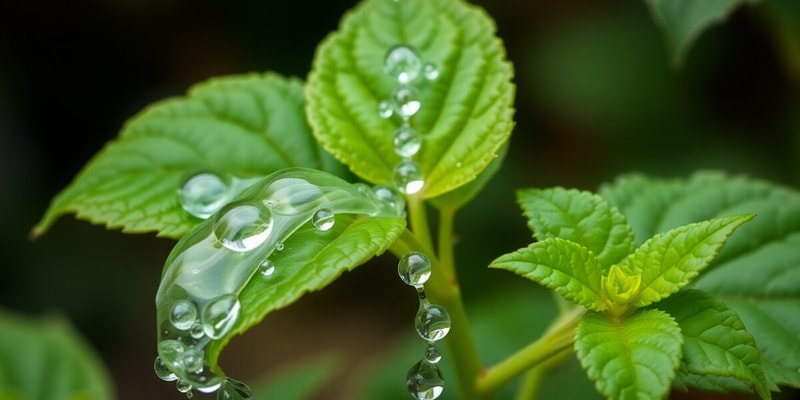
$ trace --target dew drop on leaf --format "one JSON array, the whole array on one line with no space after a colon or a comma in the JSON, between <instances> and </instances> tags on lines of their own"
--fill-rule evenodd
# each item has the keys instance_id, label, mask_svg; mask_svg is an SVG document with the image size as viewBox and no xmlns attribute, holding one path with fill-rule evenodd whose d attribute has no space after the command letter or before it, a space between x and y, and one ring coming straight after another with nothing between
<instances>
[{"instance_id":1,"label":"dew drop on leaf","mask_svg":"<svg viewBox=\"0 0 800 400\"><path fill-rule=\"evenodd\" d=\"M412 157L420 150L422 143L422 139L418 132L407 125L403 125L394 132L393 139L394 150L396 154L402 157Z\"/></svg>"},{"instance_id":2,"label":"dew drop on leaf","mask_svg":"<svg viewBox=\"0 0 800 400\"><path fill-rule=\"evenodd\" d=\"M273 275L276 269L274 264L275 263L268 259L263 261L259 264L259 272L262 276L267 277L269 277Z\"/></svg>"},{"instance_id":3,"label":"dew drop on leaf","mask_svg":"<svg viewBox=\"0 0 800 400\"><path fill-rule=\"evenodd\" d=\"M331 210L324 208L315 211L312 217L311 221L315 228L319 231L327 231L334 227L335 221L335 215Z\"/></svg>"},{"instance_id":4,"label":"dew drop on leaf","mask_svg":"<svg viewBox=\"0 0 800 400\"><path fill-rule=\"evenodd\" d=\"M198 218L205 219L212 215L222 207L230 200L231 190L230 180L226 179L219 175L209 172L189 173L182 181L178 189L179 201L183 209L190 214Z\"/></svg>"},{"instance_id":5,"label":"dew drop on leaf","mask_svg":"<svg viewBox=\"0 0 800 400\"><path fill-rule=\"evenodd\" d=\"M197 320L198 314L197 308L193 302L188 300L178 300L173 305L170 316L170 321L175 328L181 330L189 330Z\"/></svg>"},{"instance_id":6,"label":"dew drop on leaf","mask_svg":"<svg viewBox=\"0 0 800 400\"><path fill-rule=\"evenodd\" d=\"M415 50L409 46L400 44L390 48L385 57L384 62L384 69L387 74L401 84L408 84L418 77L422 69L422 62L419 56Z\"/></svg>"},{"instance_id":7,"label":"dew drop on leaf","mask_svg":"<svg viewBox=\"0 0 800 400\"><path fill-rule=\"evenodd\" d=\"M160 357L156 356L154 364L154 372L158 378L164 381L174 381L178 379L176 374L171 371L162 361Z\"/></svg>"},{"instance_id":8,"label":"dew drop on leaf","mask_svg":"<svg viewBox=\"0 0 800 400\"><path fill-rule=\"evenodd\" d=\"M183 361L185 371L196 373L201 371L203 367L203 351L193 348L186 350L183 356Z\"/></svg>"},{"instance_id":9,"label":"dew drop on leaf","mask_svg":"<svg viewBox=\"0 0 800 400\"><path fill-rule=\"evenodd\" d=\"M406 194L413 194L418 192L422 189L424 182L419 166L411 160L405 159L398 163L394 170L394 181L400 191Z\"/></svg>"},{"instance_id":10,"label":"dew drop on leaf","mask_svg":"<svg viewBox=\"0 0 800 400\"><path fill-rule=\"evenodd\" d=\"M221 338L227 333L237 320L239 314L240 304L238 298L232 293L227 295L223 295L214 299L206 305L203 311L202 318L203 328L206 335L213 339L217 339Z\"/></svg>"},{"instance_id":11,"label":"dew drop on leaf","mask_svg":"<svg viewBox=\"0 0 800 400\"><path fill-rule=\"evenodd\" d=\"M268 208L261 202L255 202L251 204L231 204L220 210L214 225L213 231L216 236L226 248L233 251L242 252L253 250L266 241L272 231L272 215Z\"/></svg>"},{"instance_id":12,"label":"dew drop on leaf","mask_svg":"<svg viewBox=\"0 0 800 400\"><path fill-rule=\"evenodd\" d=\"M439 76L440 72L438 67L436 64L432 63L426 63L423 67L423 73L426 79L431 81L436 80Z\"/></svg>"},{"instance_id":13,"label":"dew drop on leaf","mask_svg":"<svg viewBox=\"0 0 800 400\"><path fill-rule=\"evenodd\" d=\"M417 92L413 88L406 86L401 86L394 91L392 95L392 99L394 103L394 108L397 113L404 121L409 119L418 112L421 107L421 103L419 100Z\"/></svg>"},{"instance_id":14,"label":"dew drop on leaf","mask_svg":"<svg viewBox=\"0 0 800 400\"><path fill-rule=\"evenodd\" d=\"M378 115L382 118L386 119L387 118L391 118L394 113L392 104L388 101L385 100L378 103Z\"/></svg>"}]
</instances>

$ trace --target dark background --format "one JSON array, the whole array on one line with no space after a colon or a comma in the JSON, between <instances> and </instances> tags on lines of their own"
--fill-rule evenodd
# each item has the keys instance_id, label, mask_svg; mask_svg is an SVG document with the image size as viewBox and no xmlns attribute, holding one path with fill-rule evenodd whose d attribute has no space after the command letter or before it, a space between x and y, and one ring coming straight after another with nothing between
<instances>
[{"instance_id":1,"label":"dark background","mask_svg":"<svg viewBox=\"0 0 800 400\"><path fill-rule=\"evenodd\" d=\"M293 1L85 0L81 1L7 0L0 5L0 208L5 226L0 230L0 306L33 315L54 312L65 314L98 352L110 370L120 399L181 398L172 385L157 380L151 370L155 353L154 298L163 262L174 242L149 235L125 235L64 216L45 236L31 242L27 235L54 196L107 141L115 137L123 122L153 100L184 93L190 85L216 75L272 70L288 76L306 77L316 44L338 25L339 18L355 1ZM473 301L505 289L516 278L482 268L496 256L528 244L530 235L514 201L514 188L559 185L593 190L622 172L641 171L664 176L681 176L700 168L722 169L796 186L800 183L798 156L800 148L800 60L792 57L776 32L771 6L748 7L735 12L727 23L713 28L700 38L682 69L671 69L662 37L642 1L569 0L564 2L485 0L479 2L496 21L517 75L517 122L505 166L482 194L459 214L457 256L466 296ZM221 360L229 373L245 380L279 368L287 362L336 348L347 355L348 370L398 337L408 336L417 299L396 277L392 257L382 257L286 310L277 312L246 335L233 341ZM340 386L332 386L326 398L334 398ZM783 16L797 28L800 17Z\"/></svg>"}]
</instances>

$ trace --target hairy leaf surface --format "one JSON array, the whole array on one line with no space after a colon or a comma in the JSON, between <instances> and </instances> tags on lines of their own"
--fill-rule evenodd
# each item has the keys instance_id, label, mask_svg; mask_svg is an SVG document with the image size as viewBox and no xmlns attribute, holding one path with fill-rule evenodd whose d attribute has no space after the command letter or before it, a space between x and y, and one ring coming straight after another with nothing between
<instances>
[{"instance_id":1,"label":"hairy leaf surface","mask_svg":"<svg viewBox=\"0 0 800 400\"><path fill-rule=\"evenodd\" d=\"M491 163L509 137L512 127L514 87L511 81L513 74L511 65L505 58L505 49L495 34L494 22L483 10L459 0L366 0L344 17L338 30L327 37L318 48L306 88L309 116L315 135L323 146L359 176L373 183L392 183L394 166L402 159L393 151L392 134L402 124L397 116L385 119L378 115L379 102L390 99L399 83L384 71L384 59L392 46L403 44L414 48L424 63L434 63L438 68L440 76L430 81L420 77L408 84L417 90L421 107L418 113L410 118L409 125L422 135L422 147L412 159L420 165L425 183L420 194L427 198L435 197L470 182Z\"/></svg>"}]
</instances>

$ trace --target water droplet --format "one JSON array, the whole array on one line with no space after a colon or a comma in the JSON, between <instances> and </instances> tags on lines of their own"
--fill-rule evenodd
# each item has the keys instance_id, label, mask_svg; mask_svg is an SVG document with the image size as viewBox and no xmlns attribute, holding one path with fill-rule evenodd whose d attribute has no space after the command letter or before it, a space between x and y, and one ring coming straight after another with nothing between
<instances>
[{"instance_id":1,"label":"water droplet","mask_svg":"<svg viewBox=\"0 0 800 400\"><path fill-rule=\"evenodd\" d=\"M262 261L259 265L259 271L261 275L265 277L269 277L273 275L275 271L275 266L273 262L269 259Z\"/></svg>"},{"instance_id":2,"label":"water droplet","mask_svg":"<svg viewBox=\"0 0 800 400\"><path fill-rule=\"evenodd\" d=\"M176 383L176 387L179 392L184 393L188 393L190 392L192 388L191 384L183 380L179 379Z\"/></svg>"},{"instance_id":3,"label":"water droplet","mask_svg":"<svg viewBox=\"0 0 800 400\"><path fill-rule=\"evenodd\" d=\"M191 327L189 331L192 338L197 339L199 339L206 335L205 334L202 324L198 321L196 321Z\"/></svg>"},{"instance_id":4,"label":"water droplet","mask_svg":"<svg viewBox=\"0 0 800 400\"><path fill-rule=\"evenodd\" d=\"M394 187L387 185L381 184L373 186L372 191L378 199L385 202L395 209L395 210L399 215L404 211L405 207L405 202L402 196Z\"/></svg>"},{"instance_id":5,"label":"water droplet","mask_svg":"<svg viewBox=\"0 0 800 400\"><path fill-rule=\"evenodd\" d=\"M239 314L240 304L235 294L228 294L216 298L204 307L202 318L204 333L212 339L220 339L227 333L237 320Z\"/></svg>"},{"instance_id":6,"label":"water droplet","mask_svg":"<svg viewBox=\"0 0 800 400\"><path fill-rule=\"evenodd\" d=\"M413 194L419 192L422 188L424 183L419 166L411 160L405 159L398 163L394 170L394 177L395 183L400 191L406 194Z\"/></svg>"},{"instance_id":7,"label":"water droplet","mask_svg":"<svg viewBox=\"0 0 800 400\"><path fill-rule=\"evenodd\" d=\"M392 97L397 114L404 120L407 120L418 112L421 106L421 103L416 92L413 88L405 86L401 86L394 91Z\"/></svg>"},{"instance_id":8,"label":"water droplet","mask_svg":"<svg viewBox=\"0 0 800 400\"><path fill-rule=\"evenodd\" d=\"M459 162L456 162L456 168L461 168L463 165L461 161L457 161Z\"/></svg>"},{"instance_id":9,"label":"water droplet","mask_svg":"<svg viewBox=\"0 0 800 400\"><path fill-rule=\"evenodd\" d=\"M198 315L197 309L194 303L188 300L177 300L173 306L170 315L170 322L177 330L186 330L190 329L197 319Z\"/></svg>"},{"instance_id":10,"label":"water droplet","mask_svg":"<svg viewBox=\"0 0 800 400\"><path fill-rule=\"evenodd\" d=\"M422 70L422 61L414 49L406 45L400 45L393 46L387 53L384 60L384 67L385 71L390 77L395 78L401 84L407 84L416 79Z\"/></svg>"},{"instance_id":11,"label":"water droplet","mask_svg":"<svg viewBox=\"0 0 800 400\"><path fill-rule=\"evenodd\" d=\"M435 80L439 77L440 73L439 69L437 65L433 63L426 63L423 67L423 73L426 79L431 81Z\"/></svg>"},{"instance_id":12,"label":"water droplet","mask_svg":"<svg viewBox=\"0 0 800 400\"><path fill-rule=\"evenodd\" d=\"M378 113L380 117L385 119L388 118L392 117L394 113L392 104L388 101L383 101L379 102L378 107Z\"/></svg>"},{"instance_id":13,"label":"water droplet","mask_svg":"<svg viewBox=\"0 0 800 400\"><path fill-rule=\"evenodd\" d=\"M168 368L174 371L182 371L183 369L182 358L183 360L183 354L186 350L184 345L180 341L172 339L162 340L158 345L158 353L161 360Z\"/></svg>"},{"instance_id":14,"label":"water droplet","mask_svg":"<svg viewBox=\"0 0 800 400\"><path fill-rule=\"evenodd\" d=\"M425 254L418 252L411 252L402 257L398 264L398 274L405 284L417 288L421 288L429 278L431 274L431 262Z\"/></svg>"},{"instance_id":15,"label":"water droplet","mask_svg":"<svg viewBox=\"0 0 800 400\"><path fill-rule=\"evenodd\" d=\"M161 358L157 356L154 363L154 370L157 377L164 381L174 381L178 379L175 373L174 373L162 362Z\"/></svg>"},{"instance_id":16,"label":"water droplet","mask_svg":"<svg viewBox=\"0 0 800 400\"><path fill-rule=\"evenodd\" d=\"M407 387L411 395L418 400L432 400L436 399L442 394L444 387L444 380L438 366L422 359L411 368L407 376Z\"/></svg>"},{"instance_id":17,"label":"water droplet","mask_svg":"<svg viewBox=\"0 0 800 400\"><path fill-rule=\"evenodd\" d=\"M270 210L260 205L242 204L232 204L225 207L219 212L213 228L215 234L225 247L232 251L243 252L253 250L263 243L269 236L272 229L272 216Z\"/></svg>"},{"instance_id":18,"label":"water droplet","mask_svg":"<svg viewBox=\"0 0 800 400\"><path fill-rule=\"evenodd\" d=\"M396 154L402 157L412 157L418 152L422 144L422 138L416 131L407 125L403 125L394 132L393 140L394 149Z\"/></svg>"},{"instance_id":19,"label":"water droplet","mask_svg":"<svg viewBox=\"0 0 800 400\"><path fill-rule=\"evenodd\" d=\"M208 172L186 174L179 187L178 192L179 200L183 209L190 214L201 219L206 219L226 204L230 199L230 182L216 174Z\"/></svg>"},{"instance_id":20,"label":"water droplet","mask_svg":"<svg viewBox=\"0 0 800 400\"><path fill-rule=\"evenodd\" d=\"M442 358L441 354L438 349L434 346L433 345L429 345L426 349L425 355L425 359L429 362L434 364L439 362Z\"/></svg>"},{"instance_id":21,"label":"water droplet","mask_svg":"<svg viewBox=\"0 0 800 400\"><path fill-rule=\"evenodd\" d=\"M327 231L334 227L335 221L335 215L328 209L319 209L313 214L312 219L312 223L318 231Z\"/></svg>"},{"instance_id":22,"label":"water droplet","mask_svg":"<svg viewBox=\"0 0 800 400\"><path fill-rule=\"evenodd\" d=\"M253 398L253 392L247 385L243 383L227 377L222 384L217 394L217 400L249 400Z\"/></svg>"},{"instance_id":23,"label":"water droplet","mask_svg":"<svg viewBox=\"0 0 800 400\"><path fill-rule=\"evenodd\" d=\"M190 348L184 353L183 358L183 364L186 371L196 373L202 371L203 367L203 351L194 348Z\"/></svg>"},{"instance_id":24,"label":"water droplet","mask_svg":"<svg viewBox=\"0 0 800 400\"><path fill-rule=\"evenodd\" d=\"M283 250L285 246L283 242L277 242L275 246L276 250L281 251Z\"/></svg>"},{"instance_id":25,"label":"water droplet","mask_svg":"<svg viewBox=\"0 0 800 400\"><path fill-rule=\"evenodd\" d=\"M447 335L451 327L451 321L448 312L442 307L437 305L431 304L426 300L421 300L415 321L415 327L420 337L430 342L434 342L442 339Z\"/></svg>"}]
</instances>

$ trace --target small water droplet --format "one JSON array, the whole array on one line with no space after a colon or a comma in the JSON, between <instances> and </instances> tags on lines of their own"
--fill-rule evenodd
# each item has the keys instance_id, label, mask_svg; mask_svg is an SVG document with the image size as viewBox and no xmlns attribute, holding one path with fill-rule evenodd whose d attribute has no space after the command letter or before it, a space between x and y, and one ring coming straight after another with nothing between
<instances>
[{"instance_id":1,"label":"small water droplet","mask_svg":"<svg viewBox=\"0 0 800 400\"><path fill-rule=\"evenodd\" d=\"M317 210L312 217L312 223L318 231L327 231L334 227L335 221L335 217L334 213L327 209L322 208Z\"/></svg>"},{"instance_id":2,"label":"small water droplet","mask_svg":"<svg viewBox=\"0 0 800 400\"><path fill-rule=\"evenodd\" d=\"M395 209L399 215L404 211L405 207L405 201L402 196L394 187L387 185L381 184L373 186L372 191L378 199L385 202Z\"/></svg>"},{"instance_id":3,"label":"small water droplet","mask_svg":"<svg viewBox=\"0 0 800 400\"><path fill-rule=\"evenodd\" d=\"M283 250L285 246L283 242L279 242L275 244L275 246L276 250L281 251Z\"/></svg>"},{"instance_id":4,"label":"small water droplet","mask_svg":"<svg viewBox=\"0 0 800 400\"><path fill-rule=\"evenodd\" d=\"M434 346L433 345L429 345L426 349L425 355L425 359L429 362L434 364L439 362L442 358L441 354L438 349Z\"/></svg>"},{"instance_id":5,"label":"small water droplet","mask_svg":"<svg viewBox=\"0 0 800 400\"><path fill-rule=\"evenodd\" d=\"M239 314L240 304L235 294L226 294L218 297L214 299L205 306L202 317L203 327L205 334L213 339L217 339L221 338L227 333L237 320Z\"/></svg>"},{"instance_id":6,"label":"small water droplet","mask_svg":"<svg viewBox=\"0 0 800 400\"><path fill-rule=\"evenodd\" d=\"M183 357L183 361L184 367L186 371L196 373L202 371L203 367L203 351L195 348L190 348L184 353Z\"/></svg>"},{"instance_id":7,"label":"small water droplet","mask_svg":"<svg viewBox=\"0 0 800 400\"><path fill-rule=\"evenodd\" d=\"M421 338L430 342L434 342L443 339L448 333L451 327L451 321L448 312L442 307L437 305L431 304L426 300L421 300L415 321L415 327Z\"/></svg>"},{"instance_id":8,"label":"small water droplet","mask_svg":"<svg viewBox=\"0 0 800 400\"><path fill-rule=\"evenodd\" d=\"M392 97L394 104L395 111L403 120L407 120L418 112L421 107L421 103L416 92L413 88L405 86L401 86L394 91Z\"/></svg>"},{"instance_id":9,"label":"small water droplet","mask_svg":"<svg viewBox=\"0 0 800 400\"><path fill-rule=\"evenodd\" d=\"M196 321L191 327L189 331L192 338L197 339L199 339L206 335L205 334L202 324L198 321Z\"/></svg>"},{"instance_id":10,"label":"small water droplet","mask_svg":"<svg viewBox=\"0 0 800 400\"><path fill-rule=\"evenodd\" d=\"M422 144L422 138L416 131L407 125L403 125L394 132L393 140L394 149L396 154L402 157L412 157L418 152Z\"/></svg>"},{"instance_id":11,"label":"small water droplet","mask_svg":"<svg viewBox=\"0 0 800 400\"><path fill-rule=\"evenodd\" d=\"M188 300L182 300L175 301L170 314L170 322L177 330L189 330L197 320L198 314L197 308L194 303Z\"/></svg>"},{"instance_id":12,"label":"small water droplet","mask_svg":"<svg viewBox=\"0 0 800 400\"><path fill-rule=\"evenodd\" d=\"M269 259L262 261L259 265L259 272L262 276L267 277L269 277L273 275L275 271L275 266L273 262Z\"/></svg>"},{"instance_id":13,"label":"small water droplet","mask_svg":"<svg viewBox=\"0 0 800 400\"><path fill-rule=\"evenodd\" d=\"M385 101L380 101L378 105L378 115L382 118L386 119L387 118L391 118L394 113L393 107L391 103L389 101L383 100Z\"/></svg>"},{"instance_id":14,"label":"small water droplet","mask_svg":"<svg viewBox=\"0 0 800 400\"><path fill-rule=\"evenodd\" d=\"M457 161L459 162L456 162L456 168L461 168L463 165L461 161Z\"/></svg>"},{"instance_id":15,"label":"small water droplet","mask_svg":"<svg viewBox=\"0 0 800 400\"><path fill-rule=\"evenodd\" d=\"M436 399L442 394L444 387L444 380L438 366L422 359L411 368L407 376L407 387L411 395L418 400L432 400Z\"/></svg>"},{"instance_id":16,"label":"small water droplet","mask_svg":"<svg viewBox=\"0 0 800 400\"><path fill-rule=\"evenodd\" d=\"M178 379L175 373L174 373L162 362L161 358L157 356L154 363L154 370L157 377L164 381L174 381Z\"/></svg>"},{"instance_id":17,"label":"small water droplet","mask_svg":"<svg viewBox=\"0 0 800 400\"><path fill-rule=\"evenodd\" d=\"M260 203L258 205L246 204L231 204L223 208L219 213L213 229L216 236L226 248L233 251L242 252L253 250L263 243L270 235L272 228L272 216L270 211Z\"/></svg>"},{"instance_id":18,"label":"small water droplet","mask_svg":"<svg viewBox=\"0 0 800 400\"><path fill-rule=\"evenodd\" d=\"M217 174L207 172L191 173L184 177L179 187L178 191L179 201L183 209L190 214L201 219L206 219L225 205L230 198L230 182Z\"/></svg>"},{"instance_id":19,"label":"small water droplet","mask_svg":"<svg viewBox=\"0 0 800 400\"><path fill-rule=\"evenodd\" d=\"M400 44L390 48L385 57L384 62L384 70L389 76L395 79L401 84L407 84L416 79L422 70L422 62L419 56L414 49L409 46Z\"/></svg>"},{"instance_id":20,"label":"small water droplet","mask_svg":"<svg viewBox=\"0 0 800 400\"><path fill-rule=\"evenodd\" d=\"M418 288L422 288L429 278L431 274L431 263L429 259L425 254L418 252L410 252L401 258L398 263L398 274L405 284Z\"/></svg>"},{"instance_id":21,"label":"small water droplet","mask_svg":"<svg viewBox=\"0 0 800 400\"><path fill-rule=\"evenodd\" d=\"M431 81L435 80L439 77L440 73L439 69L437 65L433 63L426 63L423 67L423 73L426 79Z\"/></svg>"},{"instance_id":22,"label":"small water droplet","mask_svg":"<svg viewBox=\"0 0 800 400\"><path fill-rule=\"evenodd\" d=\"M394 177L395 183L400 191L406 194L413 194L418 192L422 189L424 182L419 166L411 160L405 159L398 163L394 170Z\"/></svg>"},{"instance_id":23,"label":"small water droplet","mask_svg":"<svg viewBox=\"0 0 800 400\"><path fill-rule=\"evenodd\" d=\"M190 392L192 388L191 384L183 380L180 379L176 381L176 387L179 392L184 393L188 393Z\"/></svg>"},{"instance_id":24,"label":"small water droplet","mask_svg":"<svg viewBox=\"0 0 800 400\"><path fill-rule=\"evenodd\" d=\"M227 377L223 382L217 394L217 400L249 400L253 398L253 392L247 385L243 383Z\"/></svg>"}]
</instances>

